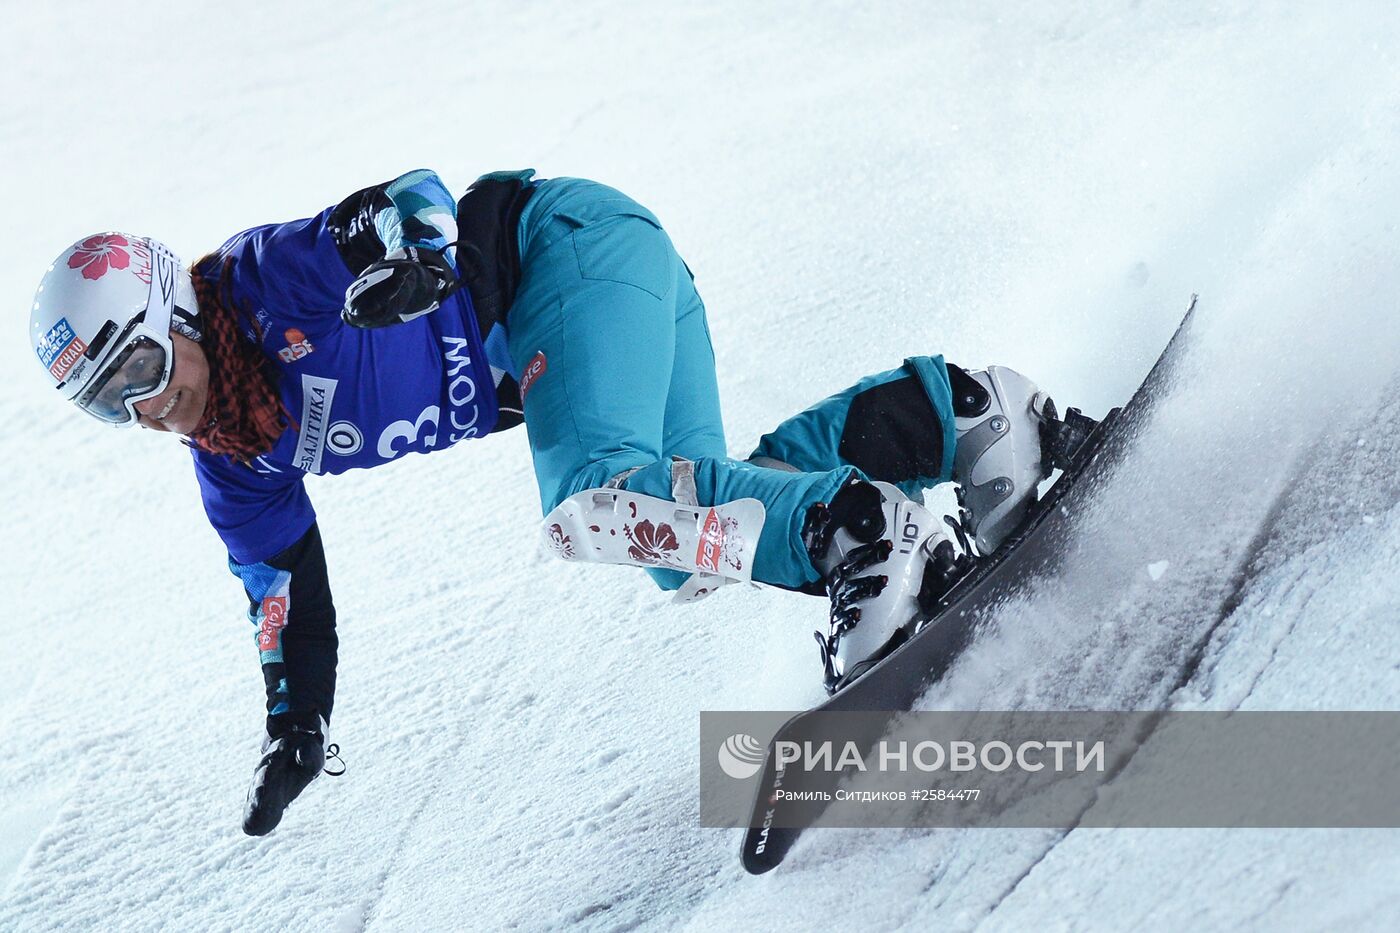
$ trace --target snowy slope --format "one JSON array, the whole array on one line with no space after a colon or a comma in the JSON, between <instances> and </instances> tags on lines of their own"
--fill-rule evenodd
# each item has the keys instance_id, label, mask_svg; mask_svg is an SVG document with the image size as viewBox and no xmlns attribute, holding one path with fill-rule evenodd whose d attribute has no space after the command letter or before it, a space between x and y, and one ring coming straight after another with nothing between
<instances>
[{"instance_id":1,"label":"snowy slope","mask_svg":"<svg viewBox=\"0 0 1400 933\"><path fill-rule=\"evenodd\" d=\"M522 432L330 481L311 479L342 622L336 728L350 774L315 784L271 838L248 840L237 827L261 721L261 682L237 584L203 518L186 455L166 438L102 430L51 399L21 335L33 285L62 245L99 227L151 232L190 258L246 225L306 215L364 185L425 164L459 189L484 170L522 166L607 180L655 209L688 260L710 310L733 453L794 410L908 354L942 352L963 364L1010 363L1091 415L1122 399L1143 374L1193 291L1202 292L1201 329L1186 382L1133 450L1062 573L1014 603L922 704L930 708L1396 709L1400 701L1400 330L1399 15L1393 5L1108 3L659 4L535 2L429 6L396 4L6 4L0 151L9 187L0 294L13 320L0 350L11 391L0 403L7 634L0 663L0 930L101 929L827 928L1387 929L1400 906L1400 834L1394 831L811 832L781 871L753 880L737 867L738 835L695 826L699 710L803 707L820 697L811 635L824 607L781 592L734 588L683 612L630 571L553 563L535 548L537 501Z\"/></svg>"}]
</instances>

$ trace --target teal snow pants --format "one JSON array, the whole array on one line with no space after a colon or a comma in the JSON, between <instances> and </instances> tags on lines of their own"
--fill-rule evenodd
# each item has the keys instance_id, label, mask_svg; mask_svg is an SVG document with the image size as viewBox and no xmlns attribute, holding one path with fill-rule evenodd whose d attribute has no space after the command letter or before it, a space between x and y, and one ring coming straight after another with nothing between
<instances>
[{"instance_id":1,"label":"teal snow pants","mask_svg":"<svg viewBox=\"0 0 1400 933\"><path fill-rule=\"evenodd\" d=\"M763 502L767 513L752 571L755 580L796 589L819 578L800 539L804 518L812 504L828 501L853 471L897 483L909 494L950 477L953 458L953 421L947 373L941 357L914 357L898 369L874 375L785 422L762 440L754 456L785 465L777 468L729 458L723 433L713 351L704 307L688 270L653 214L620 192L587 180L559 178L541 182L521 215L518 233L522 276L507 322L509 353L522 390L524 414L544 513L578 491L602 486L627 470L626 489L671 500L672 457L693 461L698 505L713 505L751 496ZM671 570L650 571L666 590L679 586L685 575Z\"/></svg>"}]
</instances>

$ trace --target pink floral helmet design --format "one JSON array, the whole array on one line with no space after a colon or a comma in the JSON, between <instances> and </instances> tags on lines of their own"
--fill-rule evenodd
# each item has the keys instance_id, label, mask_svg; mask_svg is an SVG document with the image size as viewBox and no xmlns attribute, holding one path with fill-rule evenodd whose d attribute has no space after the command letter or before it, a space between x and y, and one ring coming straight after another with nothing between
<instances>
[{"instance_id":1,"label":"pink floral helmet design","mask_svg":"<svg viewBox=\"0 0 1400 933\"><path fill-rule=\"evenodd\" d=\"M168 383L174 359L169 332L177 304L183 309L196 309L192 285L178 258L165 245L149 238L111 232L86 237L64 250L45 273L35 296L30 319L31 342L39 361L62 396L105 423L126 426L136 423L135 404L160 393Z\"/></svg>"}]
</instances>

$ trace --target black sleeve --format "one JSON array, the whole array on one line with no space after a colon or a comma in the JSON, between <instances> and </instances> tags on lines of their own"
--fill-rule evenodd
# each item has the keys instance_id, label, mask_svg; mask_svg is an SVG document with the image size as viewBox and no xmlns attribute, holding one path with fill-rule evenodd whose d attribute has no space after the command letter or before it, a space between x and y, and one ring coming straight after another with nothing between
<instances>
[{"instance_id":1,"label":"black sleeve","mask_svg":"<svg viewBox=\"0 0 1400 933\"><path fill-rule=\"evenodd\" d=\"M323 546L316 523L298 541L259 565L234 567L243 580L249 601L249 618L258 626L257 639L266 689L269 732L275 734L291 724L318 725L318 717L330 721L334 698L338 642L335 627L336 618L328 579Z\"/></svg>"}]
</instances>

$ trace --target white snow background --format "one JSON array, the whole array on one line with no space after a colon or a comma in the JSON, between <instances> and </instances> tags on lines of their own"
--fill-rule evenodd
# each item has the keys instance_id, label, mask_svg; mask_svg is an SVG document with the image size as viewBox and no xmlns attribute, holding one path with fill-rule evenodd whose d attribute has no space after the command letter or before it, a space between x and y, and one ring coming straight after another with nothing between
<instances>
[{"instance_id":1,"label":"white snow background","mask_svg":"<svg viewBox=\"0 0 1400 933\"><path fill-rule=\"evenodd\" d=\"M634 570L555 563L537 547L538 504L523 430L333 480L311 479L340 616L341 666L334 729L350 773L313 784L270 838L244 838L238 822L262 722L262 685L240 588L203 516L187 454L168 437L102 429L52 397L24 336L32 292L47 263L70 240L109 227L154 235L192 259L243 227L310 215L359 188L426 165L459 191L482 171L526 166L613 183L656 210L696 274L714 333L732 453L813 400L910 355L941 352L963 365L1012 364L1092 415L1126 398L1169 335L1192 291L1203 297L1186 379L1129 456L1062 571L1011 604L922 705L932 708L1396 709L1400 699L1400 323L1400 9L1389 3L639 3L8 3L0 4L0 157L5 185L0 297L9 321L0 342L4 624L0 663L0 930L933 929L1392 929L1400 912L1400 834L1394 831L825 831L809 833L780 870L759 879L741 873L737 832L698 828L698 711L802 707L821 699L812 632L825 604L778 591L732 588L695 607L675 609ZM1230 592L1271 504L1293 476L1244 589Z\"/></svg>"}]
</instances>

